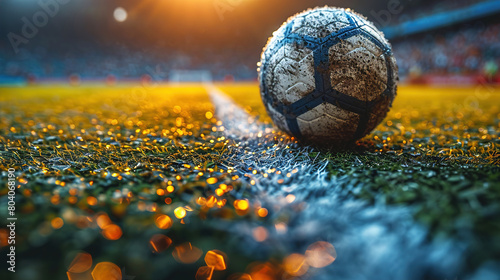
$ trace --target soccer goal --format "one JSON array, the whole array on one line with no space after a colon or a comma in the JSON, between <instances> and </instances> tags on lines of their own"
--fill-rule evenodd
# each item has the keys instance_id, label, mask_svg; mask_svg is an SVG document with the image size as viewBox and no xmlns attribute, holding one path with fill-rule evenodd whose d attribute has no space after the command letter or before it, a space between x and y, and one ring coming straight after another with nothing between
<instances>
[{"instance_id":1,"label":"soccer goal","mask_svg":"<svg viewBox=\"0 0 500 280\"><path fill-rule=\"evenodd\" d=\"M172 70L170 73L169 77L169 81L173 83L195 82L202 83L211 83L212 81L212 76L210 71L208 70Z\"/></svg>"}]
</instances>

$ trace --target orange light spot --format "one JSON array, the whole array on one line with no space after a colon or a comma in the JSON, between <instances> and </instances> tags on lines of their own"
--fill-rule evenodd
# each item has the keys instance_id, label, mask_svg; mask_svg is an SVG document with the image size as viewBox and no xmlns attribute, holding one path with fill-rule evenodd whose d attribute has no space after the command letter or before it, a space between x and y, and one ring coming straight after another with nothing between
<instances>
[{"instance_id":1,"label":"orange light spot","mask_svg":"<svg viewBox=\"0 0 500 280\"><path fill-rule=\"evenodd\" d=\"M165 250L172 244L172 240L168 237L162 234L155 234L150 238L149 245L152 250L153 253L159 253Z\"/></svg>"},{"instance_id":2,"label":"orange light spot","mask_svg":"<svg viewBox=\"0 0 500 280\"><path fill-rule=\"evenodd\" d=\"M122 279L122 275L121 271L119 267L113 263L109 262L101 262L96 265L92 272L92 277L93 275L94 280L120 280Z\"/></svg>"},{"instance_id":3,"label":"orange light spot","mask_svg":"<svg viewBox=\"0 0 500 280\"><path fill-rule=\"evenodd\" d=\"M76 204L78 200L78 198L74 196L70 196L72 197L69 197L68 202L71 204Z\"/></svg>"},{"instance_id":4,"label":"orange light spot","mask_svg":"<svg viewBox=\"0 0 500 280\"><path fill-rule=\"evenodd\" d=\"M306 263L306 259L304 255L294 253L290 255L284 259L283 264L284 269L289 275L294 276L300 276L305 274L309 268L308 264Z\"/></svg>"},{"instance_id":5,"label":"orange light spot","mask_svg":"<svg viewBox=\"0 0 500 280\"><path fill-rule=\"evenodd\" d=\"M67 271L73 273L82 273L90 269L92 265L92 257L89 253L83 252L82 253L78 253L73 259L73 260L70 264Z\"/></svg>"},{"instance_id":6,"label":"orange light spot","mask_svg":"<svg viewBox=\"0 0 500 280\"><path fill-rule=\"evenodd\" d=\"M172 199L170 197L166 197L168 198L165 198L165 203L167 204L171 204L172 203Z\"/></svg>"},{"instance_id":7,"label":"orange light spot","mask_svg":"<svg viewBox=\"0 0 500 280\"><path fill-rule=\"evenodd\" d=\"M268 232L264 227L260 226L255 228L254 228L252 233L254 238L257 242L262 242L266 240L268 236Z\"/></svg>"},{"instance_id":8,"label":"orange light spot","mask_svg":"<svg viewBox=\"0 0 500 280\"><path fill-rule=\"evenodd\" d=\"M55 195L50 198L52 199L50 199L52 204L56 205L60 203L60 197L59 195Z\"/></svg>"},{"instance_id":9,"label":"orange light spot","mask_svg":"<svg viewBox=\"0 0 500 280\"><path fill-rule=\"evenodd\" d=\"M211 177L209 178L205 181L209 184L216 184L218 181L218 179L214 177Z\"/></svg>"},{"instance_id":10,"label":"orange light spot","mask_svg":"<svg viewBox=\"0 0 500 280\"><path fill-rule=\"evenodd\" d=\"M173 256L175 260L181 263L189 264L195 262L201 257L203 253L199 248L192 246L192 244L188 242L180 245L176 247L172 253Z\"/></svg>"},{"instance_id":11,"label":"orange light spot","mask_svg":"<svg viewBox=\"0 0 500 280\"><path fill-rule=\"evenodd\" d=\"M227 279L232 280L252 280L252 278L249 274L243 273L235 273L237 274L233 274Z\"/></svg>"},{"instance_id":12,"label":"orange light spot","mask_svg":"<svg viewBox=\"0 0 500 280\"><path fill-rule=\"evenodd\" d=\"M216 195L218 196L222 196L224 194L224 190L223 190L219 188L215 190Z\"/></svg>"},{"instance_id":13,"label":"orange light spot","mask_svg":"<svg viewBox=\"0 0 500 280\"><path fill-rule=\"evenodd\" d=\"M122 236L122 232L121 228L117 225L113 224L109 224L102 229L103 230L102 233L105 238L111 240L117 240Z\"/></svg>"},{"instance_id":14,"label":"orange light spot","mask_svg":"<svg viewBox=\"0 0 500 280\"><path fill-rule=\"evenodd\" d=\"M97 217L96 221L99 227L102 229L106 226L112 223L108 215L104 213L102 213Z\"/></svg>"},{"instance_id":15,"label":"orange light spot","mask_svg":"<svg viewBox=\"0 0 500 280\"><path fill-rule=\"evenodd\" d=\"M173 223L172 219L169 216L165 215L160 215L155 219L155 223L158 228L162 229L166 229L171 227Z\"/></svg>"},{"instance_id":16,"label":"orange light spot","mask_svg":"<svg viewBox=\"0 0 500 280\"><path fill-rule=\"evenodd\" d=\"M228 186L225 184L220 184L219 187L221 190L226 191L228 190Z\"/></svg>"},{"instance_id":17,"label":"orange light spot","mask_svg":"<svg viewBox=\"0 0 500 280\"><path fill-rule=\"evenodd\" d=\"M278 279L277 275L277 271L278 269L271 264L270 263L266 263L260 264L258 263L250 266L252 267L249 269L251 277L250 279L259 280L269 280ZM242 278L245 279L249 279L247 278Z\"/></svg>"},{"instance_id":18,"label":"orange light spot","mask_svg":"<svg viewBox=\"0 0 500 280\"><path fill-rule=\"evenodd\" d=\"M245 211L246 210L249 208L249 204L248 200L236 200L234 203L234 207L239 210Z\"/></svg>"},{"instance_id":19,"label":"orange light spot","mask_svg":"<svg viewBox=\"0 0 500 280\"><path fill-rule=\"evenodd\" d=\"M181 207L177 207L174 211L174 216L175 214L176 218L181 219L185 217L186 216L186 212L185 208Z\"/></svg>"},{"instance_id":20,"label":"orange light spot","mask_svg":"<svg viewBox=\"0 0 500 280\"><path fill-rule=\"evenodd\" d=\"M213 275L214 267L207 266L203 266L198 269L196 274L195 277L196 280L211 280Z\"/></svg>"},{"instance_id":21,"label":"orange light spot","mask_svg":"<svg viewBox=\"0 0 500 280\"><path fill-rule=\"evenodd\" d=\"M31 191L27 189L23 189L25 190L23 192L24 196L29 197L31 196Z\"/></svg>"},{"instance_id":22,"label":"orange light spot","mask_svg":"<svg viewBox=\"0 0 500 280\"><path fill-rule=\"evenodd\" d=\"M224 256L217 251L215 250L210 250L212 251L208 251L204 259L207 265L207 266L212 267L216 270L220 271L226 269L226 266Z\"/></svg>"},{"instance_id":23,"label":"orange light spot","mask_svg":"<svg viewBox=\"0 0 500 280\"><path fill-rule=\"evenodd\" d=\"M0 247L3 247L8 245L8 241L9 231L6 230L8 229L0 229Z\"/></svg>"},{"instance_id":24,"label":"orange light spot","mask_svg":"<svg viewBox=\"0 0 500 280\"><path fill-rule=\"evenodd\" d=\"M329 265L334 262L337 256L336 251L333 245L327 242L322 241L318 241L309 246L305 253L306 260L309 265L316 268L320 268Z\"/></svg>"},{"instance_id":25,"label":"orange light spot","mask_svg":"<svg viewBox=\"0 0 500 280\"><path fill-rule=\"evenodd\" d=\"M268 210L265 208L262 208L258 209L257 213L259 217L266 217L268 214Z\"/></svg>"},{"instance_id":26,"label":"orange light spot","mask_svg":"<svg viewBox=\"0 0 500 280\"><path fill-rule=\"evenodd\" d=\"M203 197L199 197L196 201L198 205L202 206L206 204L206 199Z\"/></svg>"},{"instance_id":27,"label":"orange light spot","mask_svg":"<svg viewBox=\"0 0 500 280\"><path fill-rule=\"evenodd\" d=\"M94 197L93 196L89 196L88 198L87 196L87 201L88 205L93 206L97 205L98 200Z\"/></svg>"},{"instance_id":28,"label":"orange light spot","mask_svg":"<svg viewBox=\"0 0 500 280\"><path fill-rule=\"evenodd\" d=\"M217 200L214 196L210 196L207 201L206 204L206 206L210 208L214 206L215 206L216 202L217 204Z\"/></svg>"},{"instance_id":29,"label":"orange light spot","mask_svg":"<svg viewBox=\"0 0 500 280\"><path fill-rule=\"evenodd\" d=\"M54 229L58 229L62 227L64 225L64 221L59 217L55 217L57 218L52 219L51 224Z\"/></svg>"},{"instance_id":30,"label":"orange light spot","mask_svg":"<svg viewBox=\"0 0 500 280\"><path fill-rule=\"evenodd\" d=\"M171 185L169 185L167 188L167 192L171 193L176 189Z\"/></svg>"},{"instance_id":31,"label":"orange light spot","mask_svg":"<svg viewBox=\"0 0 500 280\"><path fill-rule=\"evenodd\" d=\"M163 196L165 193L166 192L162 189L157 189L156 193L157 193L158 196Z\"/></svg>"},{"instance_id":32,"label":"orange light spot","mask_svg":"<svg viewBox=\"0 0 500 280\"><path fill-rule=\"evenodd\" d=\"M91 273L92 271L90 270L88 270L82 273L78 273L66 272L68 280L93 280L93 278Z\"/></svg>"},{"instance_id":33,"label":"orange light spot","mask_svg":"<svg viewBox=\"0 0 500 280\"><path fill-rule=\"evenodd\" d=\"M221 199L223 200L219 200L217 201L217 205L220 209L221 208L225 205L227 200L225 199Z\"/></svg>"}]
</instances>

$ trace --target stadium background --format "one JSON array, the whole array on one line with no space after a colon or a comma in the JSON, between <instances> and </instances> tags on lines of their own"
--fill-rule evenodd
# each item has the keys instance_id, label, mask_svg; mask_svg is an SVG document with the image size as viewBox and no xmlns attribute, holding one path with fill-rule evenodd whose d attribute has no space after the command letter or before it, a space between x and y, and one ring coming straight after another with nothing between
<instances>
[{"instance_id":1,"label":"stadium background","mask_svg":"<svg viewBox=\"0 0 500 280\"><path fill-rule=\"evenodd\" d=\"M43 10L37 1L7 1L2 2L0 12L0 80L4 83L44 82L49 80L68 81L70 76L84 80L98 81L111 80L125 81L147 79L158 81L168 81L170 73L175 70L209 70L214 80L252 81L256 79L256 63L268 37L287 17L304 9L318 5L348 6L366 16L385 32L392 43L399 65L402 82L451 84L461 83L470 84L486 79L490 82L498 83L498 68L500 56L499 23L500 1L427 1L423 0L377 1L273 1L253 0L225 1L221 0L205 1L157 1L153 0L137 1L115 1L79 0L63 1L56 13L48 16L47 24L40 27L32 37L14 47L7 34L12 33L22 36L23 16L33 24L33 16ZM114 18L114 11L121 6L126 13L126 20L121 22Z\"/></svg>"}]
</instances>

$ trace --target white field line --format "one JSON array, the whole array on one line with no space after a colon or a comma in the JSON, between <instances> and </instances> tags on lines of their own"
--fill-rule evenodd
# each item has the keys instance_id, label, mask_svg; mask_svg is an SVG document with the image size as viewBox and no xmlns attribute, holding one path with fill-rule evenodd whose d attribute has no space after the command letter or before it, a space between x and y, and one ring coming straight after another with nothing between
<instances>
[{"instance_id":1,"label":"white field line","mask_svg":"<svg viewBox=\"0 0 500 280\"><path fill-rule=\"evenodd\" d=\"M424 279L429 271L439 279L454 279L459 271L464 248L451 241L443 241L433 244L425 243L426 230L415 223L408 207L389 207L384 205L372 206L347 194L352 178L329 178L325 168L328 162L320 162L308 156L314 149L288 143L266 144L275 136L269 127L256 121L225 94L211 84L205 87L215 107L215 115L224 124L226 137L239 143L239 149L232 151L233 157L228 159L240 172L245 173L256 183L252 187L247 181L248 189L253 189L254 196L269 209L273 209L273 217L286 216L288 220L286 230L269 231L270 244L282 251L303 253L308 244L318 240L324 240L333 244L337 251L338 257L334 264L309 276L315 279L402 279ZM251 174L247 168L259 170L278 169L282 174L273 173L265 177L261 173ZM295 196L293 203L289 203L285 197L290 194ZM251 232L251 226L243 227L242 231Z\"/></svg>"},{"instance_id":2,"label":"white field line","mask_svg":"<svg viewBox=\"0 0 500 280\"><path fill-rule=\"evenodd\" d=\"M232 134L241 136L258 133L263 127L255 123L252 117L239 106L229 97L215 86L211 84L205 86L216 109L215 115L218 119L223 121L226 134Z\"/></svg>"}]
</instances>

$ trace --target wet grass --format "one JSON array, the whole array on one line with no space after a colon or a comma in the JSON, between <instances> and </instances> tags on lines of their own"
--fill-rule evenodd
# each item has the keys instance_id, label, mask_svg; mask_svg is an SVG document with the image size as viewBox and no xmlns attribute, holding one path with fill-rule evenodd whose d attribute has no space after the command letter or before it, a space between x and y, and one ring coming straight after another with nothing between
<instances>
[{"instance_id":1,"label":"wet grass","mask_svg":"<svg viewBox=\"0 0 500 280\"><path fill-rule=\"evenodd\" d=\"M226 136L224 124L214 117L214 109L204 89L194 86L140 86L131 88L61 87L41 87L0 90L0 111L1 205L7 204L7 168L15 168L18 182L16 195L18 222L19 257L30 270L21 270L20 279L45 279L55 270L62 280L74 253L83 250L95 257L94 262L111 261L126 269L127 273L145 279L193 277L199 267L205 266L202 256L193 264L185 264L171 255L187 241L204 251L221 249L231 260L227 270L215 272L214 279L224 279L235 272L260 273L265 270L276 277L287 273L282 264L282 258L291 253L288 249L274 247L260 240L265 234L270 241L276 233L275 225L284 221L282 213L261 201L256 195L254 175L281 174L280 166L271 171L248 168L259 164L241 164L242 154L251 153L252 148ZM329 176L337 178L344 196L381 205L398 205L410 208L415 221L429 228L429 238L457 238L467 241L471 270L488 260L500 258L500 228L494 217L500 216L500 89L479 86L473 89L410 87L402 88L388 117L376 130L349 149L336 150L318 149L305 150L292 139L278 132L266 134L256 145L264 145L276 155L286 149L314 162L325 161ZM219 85L221 89L272 130L269 118L265 116L256 85ZM171 248L160 250L151 244L151 236L161 234L173 241ZM120 234L96 223L101 215L109 216L111 225L119 225ZM162 215L167 215L172 222L167 228L156 221ZM280 175L286 180L279 182L285 188L293 184L293 176ZM6 228L0 231L3 258L6 244ZM2 209L2 219L9 215ZM185 209L182 216L177 209Z\"/></svg>"},{"instance_id":2,"label":"wet grass","mask_svg":"<svg viewBox=\"0 0 500 280\"><path fill-rule=\"evenodd\" d=\"M473 268L488 260L500 258L500 225L496 217L500 216L500 135L500 89L483 84L473 88L435 88L415 86L401 88L392 109L382 124L373 132L351 148L318 149L317 153L310 153L311 157L329 161L327 169L331 175L341 179L342 189L347 195L368 201L373 204L405 206L412 210L415 220L429 227L429 238L458 238L469 246L468 262ZM247 104L246 110L265 117L264 109L257 98L247 101L249 96L258 96L258 89L249 86L242 89L234 86L221 87L243 106ZM266 116L263 121L270 122Z\"/></svg>"}]
</instances>

